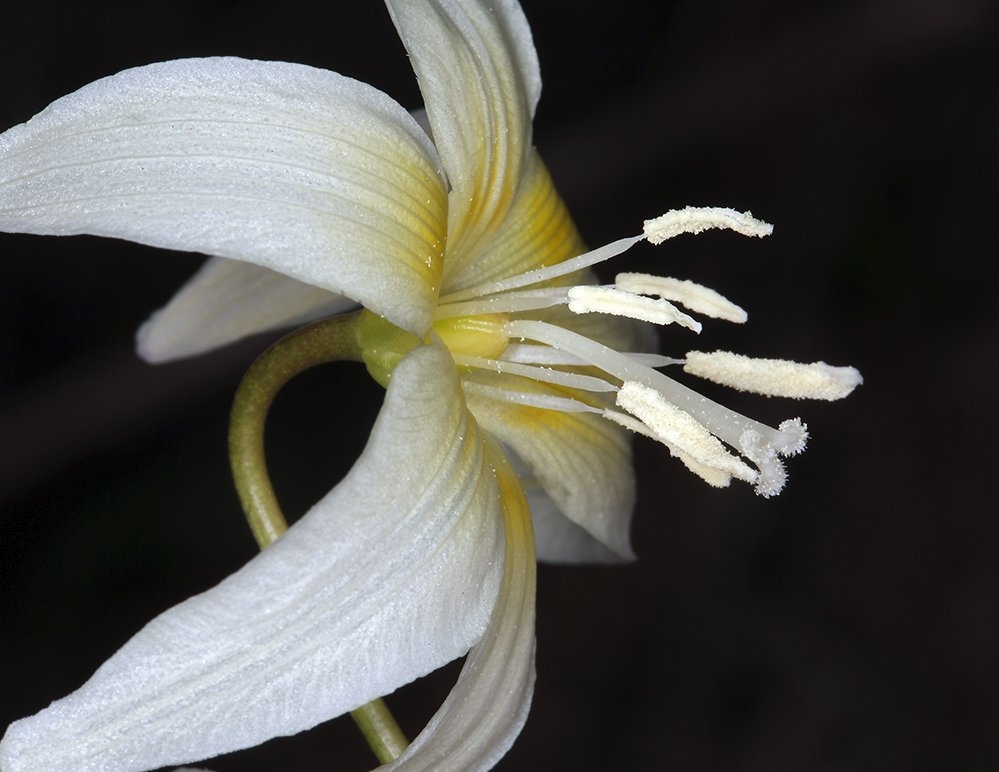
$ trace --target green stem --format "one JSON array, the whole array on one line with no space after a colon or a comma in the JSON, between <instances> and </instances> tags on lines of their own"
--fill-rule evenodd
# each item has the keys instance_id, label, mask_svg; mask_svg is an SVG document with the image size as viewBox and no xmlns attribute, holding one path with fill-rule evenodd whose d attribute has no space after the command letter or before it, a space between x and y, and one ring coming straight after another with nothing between
<instances>
[{"instance_id":1,"label":"green stem","mask_svg":"<svg viewBox=\"0 0 999 772\"><path fill-rule=\"evenodd\" d=\"M288 526L274 492L267 468L264 446L264 431L267 415L277 393L295 376L317 365L344 360L361 361L360 324L361 313L323 320L299 329L278 341L256 360L245 375L236 392L230 417L229 440L230 461L236 489L250 528L261 550L266 548L287 530ZM380 762L385 763L396 759L409 744L383 700L377 699L352 711L351 715Z\"/></svg>"},{"instance_id":2,"label":"green stem","mask_svg":"<svg viewBox=\"0 0 999 772\"><path fill-rule=\"evenodd\" d=\"M351 716L380 763L387 763L393 761L399 757L408 745L408 741L386 704L380 697L351 712Z\"/></svg>"}]
</instances>

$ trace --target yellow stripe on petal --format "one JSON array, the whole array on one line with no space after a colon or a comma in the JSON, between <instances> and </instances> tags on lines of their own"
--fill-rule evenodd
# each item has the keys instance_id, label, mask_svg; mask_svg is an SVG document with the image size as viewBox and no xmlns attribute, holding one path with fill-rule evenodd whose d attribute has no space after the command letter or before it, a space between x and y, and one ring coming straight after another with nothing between
<instances>
[{"instance_id":1,"label":"yellow stripe on petal","mask_svg":"<svg viewBox=\"0 0 999 772\"><path fill-rule=\"evenodd\" d=\"M515 0L498 0L490 3L449 0L387 0L388 9L410 56L418 79L433 137L452 190L449 205L449 241L461 251L473 252L493 238L497 229L503 226L531 154L531 120L540 89L537 59L527 22Z\"/></svg>"},{"instance_id":2,"label":"yellow stripe on petal","mask_svg":"<svg viewBox=\"0 0 999 772\"><path fill-rule=\"evenodd\" d=\"M532 520L525 495L518 479L502 451L493 444L486 444L486 456L492 464L499 491L504 520L505 550L502 584L489 625L481 641L470 650L457 682L444 703L423 731L398 760L380 769L396 772L434 769L443 772L489 769L501 759L518 735L527 717L534 686L536 560Z\"/></svg>"},{"instance_id":3,"label":"yellow stripe on petal","mask_svg":"<svg viewBox=\"0 0 999 772\"><path fill-rule=\"evenodd\" d=\"M480 425L510 448L527 466L539 485L554 501L562 513L622 559L634 558L628 533L635 494L630 442L627 433L595 413L552 410L488 397L466 387L465 395L469 408ZM477 371L466 375L464 379L510 390L573 397L582 401L592 398L577 392L510 375Z\"/></svg>"},{"instance_id":4,"label":"yellow stripe on petal","mask_svg":"<svg viewBox=\"0 0 999 772\"><path fill-rule=\"evenodd\" d=\"M502 226L485 249L466 252L460 239L451 238L442 294L455 292L465 288L562 262L586 250L566 206L558 193L547 169L537 154L532 153L513 204ZM560 284L571 283L571 277L561 277Z\"/></svg>"}]
</instances>

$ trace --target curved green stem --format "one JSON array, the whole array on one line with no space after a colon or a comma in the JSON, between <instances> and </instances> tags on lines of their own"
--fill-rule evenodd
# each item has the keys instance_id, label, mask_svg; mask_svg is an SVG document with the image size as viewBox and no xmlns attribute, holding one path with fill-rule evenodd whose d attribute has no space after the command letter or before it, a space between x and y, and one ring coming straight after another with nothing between
<instances>
[{"instance_id":1,"label":"curved green stem","mask_svg":"<svg viewBox=\"0 0 999 772\"><path fill-rule=\"evenodd\" d=\"M387 763L397 759L408 746L408 741L386 704L380 697L350 712L351 716L380 763Z\"/></svg>"},{"instance_id":2,"label":"curved green stem","mask_svg":"<svg viewBox=\"0 0 999 772\"><path fill-rule=\"evenodd\" d=\"M229 440L230 461L236 489L251 531L261 549L266 548L287 530L288 526L274 492L267 468L264 446L264 431L267 414L278 392L295 376L317 365L337 361L362 361L359 314L323 320L299 329L278 341L256 360L245 375L236 392L230 417ZM377 699L352 711L351 715L380 762L385 763L396 759L409 743L382 699Z\"/></svg>"}]
</instances>

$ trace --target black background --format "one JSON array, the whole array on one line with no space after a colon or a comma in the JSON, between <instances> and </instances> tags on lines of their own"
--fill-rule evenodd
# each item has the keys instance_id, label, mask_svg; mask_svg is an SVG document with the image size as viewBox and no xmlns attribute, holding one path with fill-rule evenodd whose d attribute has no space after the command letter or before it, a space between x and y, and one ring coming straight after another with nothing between
<instances>
[{"instance_id":1,"label":"black background","mask_svg":"<svg viewBox=\"0 0 999 772\"><path fill-rule=\"evenodd\" d=\"M790 483L779 499L763 501L745 487L710 490L644 439L636 444L641 493L633 531L639 562L615 568L542 567L538 602L538 686L528 726L500 769L869 770L987 770L999 765L999 568L999 534L991 498L998 378L993 227L999 94L993 53L996 11L988 0L836 2L548 2L526 0L545 81L535 138L586 239L594 245L637 232L642 219L688 203L748 208L777 225L774 237L760 242L717 232L633 250L610 269L652 270L713 285L751 312L745 327L710 323L695 344L684 331L665 330L664 352L718 348L860 367L867 381L846 403L798 404L711 391L736 408L771 423L801 413L813 432L811 448L790 464ZM133 358L132 331L202 262L200 257L98 239L2 236L0 251L0 724L31 713L73 689L153 614L225 577L255 552L229 483L224 443L228 401L241 372L266 343L259 339L189 362L154 368ZM304 62L370 81L410 107L420 103L416 85L383 7L284 2L20 3L4 9L5 44L0 49L0 126L22 122L61 94L125 67L184 56L222 54ZM344 365L306 374L282 395L271 418L269 441L277 489L288 512L301 512L341 477L361 448L382 396L360 368ZM365 769L371 757L348 719L337 719L309 733L211 762L215 770ZM416 733L450 687L454 666L389 698L409 733Z\"/></svg>"}]
</instances>

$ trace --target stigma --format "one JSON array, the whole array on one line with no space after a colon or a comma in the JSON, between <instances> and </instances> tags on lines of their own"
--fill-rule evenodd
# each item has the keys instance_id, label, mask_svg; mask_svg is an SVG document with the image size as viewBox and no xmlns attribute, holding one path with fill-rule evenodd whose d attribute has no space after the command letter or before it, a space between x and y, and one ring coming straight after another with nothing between
<instances>
[{"instance_id":1,"label":"stigma","mask_svg":"<svg viewBox=\"0 0 999 772\"><path fill-rule=\"evenodd\" d=\"M643 240L656 245L681 234L721 228L757 238L771 234L772 226L745 212L721 208L686 207L644 222L643 232L561 262L441 296L433 329L450 350L468 393L543 410L596 413L611 422L660 442L691 471L713 486L727 486L733 478L749 483L765 498L781 492L787 476L782 459L802 452L809 434L799 418L788 419L775 428L757 422L708 399L663 371L671 368L743 391L791 398L842 399L863 381L853 367L835 367L819 362L809 364L719 352L692 351L675 358L638 351L620 351L586 334L582 316L599 315L659 326L675 325L687 334L699 334L704 327L698 316L736 323L747 322L747 312L715 290L685 279L621 272L610 285L572 284L586 269L613 258Z\"/></svg>"}]
</instances>

